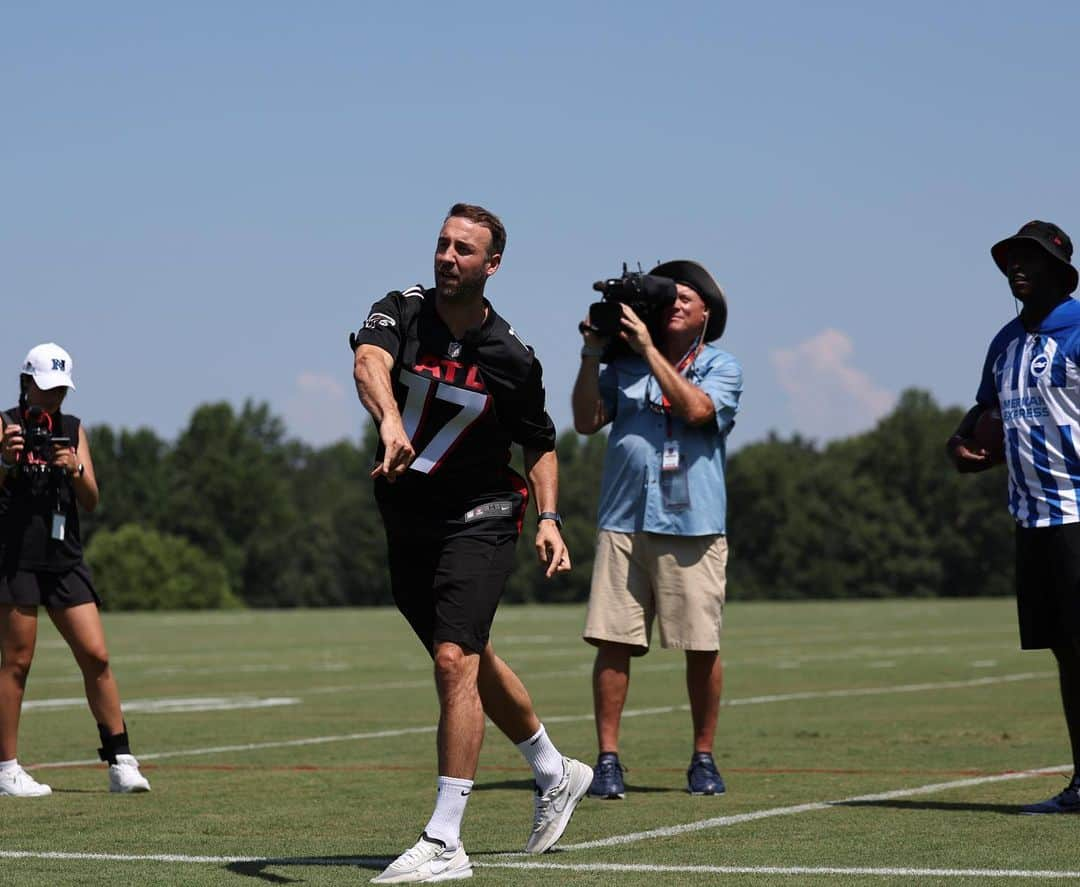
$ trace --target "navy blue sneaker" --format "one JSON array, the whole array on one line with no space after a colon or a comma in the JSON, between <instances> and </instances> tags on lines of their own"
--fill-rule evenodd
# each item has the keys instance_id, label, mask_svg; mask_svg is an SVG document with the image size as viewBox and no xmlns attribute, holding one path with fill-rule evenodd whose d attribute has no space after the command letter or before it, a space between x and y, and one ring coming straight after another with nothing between
<instances>
[{"instance_id":1,"label":"navy blue sneaker","mask_svg":"<svg viewBox=\"0 0 1080 887\"><path fill-rule=\"evenodd\" d=\"M717 769L711 754L698 752L692 758L690 766L687 771L688 791L691 795L721 795L725 793L726 789L723 779Z\"/></svg>"},{"instance_id":2,"label":"navy blue sneaker","mask_svg":"<svg viewBox=\"0 0 1080 887\"><path fill-rule=\"evenodd\" d=\"M625 799L625 787L623 779L623 768L616 753L601 753L594 768L594 774L588 793L590 797L602 799Z\"/></svg>"},{"instance_id":3,"label":"navy blue sneaker","mask_svg":"<svg viewBox=\"0 0 1080 887\"><path fill-rule=\"evenodd\" d=\"M1022 807L1020 812L1027 815L1048 814L1080 813L1080 778L1074 777L1066 789L1048 800Z\"/></svg>"}]
</instances>

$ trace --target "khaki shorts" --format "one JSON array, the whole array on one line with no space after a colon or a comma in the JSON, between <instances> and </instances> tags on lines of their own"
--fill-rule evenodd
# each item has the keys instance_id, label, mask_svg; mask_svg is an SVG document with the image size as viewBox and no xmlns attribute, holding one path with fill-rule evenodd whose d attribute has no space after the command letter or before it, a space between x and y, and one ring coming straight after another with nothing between
<instances>
[{"instance_id":1,"label":"khaki shorts","mask_svg":"<svg viewBox=\"0 0 1080 887\"><path fill-rule=\"evenodd\" d=\"M725 575L728 552L726 537L722 535L694 536L687 537L646 533L627 533L599 530L584 637L589 643L614 642L634 646L633 655L643 655L648 651L654 617L658 617L661 647L698 651L717 651L719 647L726 584Z\"/></svg>"}]
</instances>

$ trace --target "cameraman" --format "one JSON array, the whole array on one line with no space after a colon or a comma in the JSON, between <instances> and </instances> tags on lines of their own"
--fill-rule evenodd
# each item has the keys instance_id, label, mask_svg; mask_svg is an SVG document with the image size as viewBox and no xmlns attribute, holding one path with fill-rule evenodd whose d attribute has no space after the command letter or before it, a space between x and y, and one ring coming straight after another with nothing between
<instances>
[{"instance_id":1,"label":"cameraman","mask_svg":"<svg viewBox=\"0 0 1080 887\"><path fill-rule=\"evenodd\" d=\"M37 783L17 762L16 747L22 699L36 643L38 606L43 606L70 648L82 672L87 699L102 741L101 760L109 762L109 785L112 792L146 792L150 787L130 751L116 683L111 670L98 608L100 602L83 556L79 527L79 506L90 512L98 505L98 491L86 432L78 418L60 411L68 389L73 389L71 356L61 347L49 342L32 348L21 367L19 406L0 414L2 433L0 440L0 796L33 797L51 794L50 786Z\"/></svg>"},{"instance_id":2,"label":"cameraman","mask_svg":"<svg viewBox=\"0 0 1080 887\"><path fill-rule=\"evenodd\" d=\"M742 371L736 359L711 343L723 334L727 311L723 292L706 269L696 262L681 260L661 264L648 274L676 281L676 302L645 320L623 303L620 337L632 353L599 367L613 343L598 336L588 320L580 327L585 340L572 400L575 429L589 435L611 422L600 497L597 548L584 639L598 648L592 676L599 756L589 794L603 799L623 798L625 791L618 755L619 726L628 689L631 658L648 653L653 617L658 617L661 647L685 650L686 678L693 723L693 753L687 775L691 795L721 795L726 788L711 756L723 678L719 644L725 590L726 544L724 471L727 436L733 426L742 387Z\"/></svg>"}]
</instances>

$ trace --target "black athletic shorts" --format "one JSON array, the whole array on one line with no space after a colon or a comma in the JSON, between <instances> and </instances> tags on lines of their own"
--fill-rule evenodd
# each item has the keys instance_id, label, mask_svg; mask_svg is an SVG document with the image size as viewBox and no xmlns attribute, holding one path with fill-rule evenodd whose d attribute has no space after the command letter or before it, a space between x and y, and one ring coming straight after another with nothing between
<instances>
[{"instance_id":1,"label":"black athletic shorts","mask_svg":"<svg viewBox=\"0 0 1080 887\"><path fill-rule=\"evenodd\" d=\"M392 591L396 605L432 656L436 642L453 642L472 652L480 653L487 644L498 603L515 563L516 535L469 536L461 535L446 537L394 532L387 535Z\"/></svg>"},{"instance_id":2,"label":"black athletic shorts","mask_svg":"<svg viewBox=\"0 0 1080 887\"><path fill-rule=\"evenodd\" d=\"M26 607L44 606L49 609L63 609L86 603L94 603L100 606L101 601L94 587L90 571L86 563L80 563L66 573L54 573L19 570L0 574L0 606L5 604Z\"/></svg>"},{"instance_id":3,"label":"black athletic shorts","mask_svg":"<svg viewBox=\"0 0 1080 887\"><path fill-rule=\"evenodd\" d=\"M1023 649L1053 648L1080 636L1080 522L1056 526L1033 528L1016 526L1016 589L1021 645Z\"/></svg>"}]
</instances>

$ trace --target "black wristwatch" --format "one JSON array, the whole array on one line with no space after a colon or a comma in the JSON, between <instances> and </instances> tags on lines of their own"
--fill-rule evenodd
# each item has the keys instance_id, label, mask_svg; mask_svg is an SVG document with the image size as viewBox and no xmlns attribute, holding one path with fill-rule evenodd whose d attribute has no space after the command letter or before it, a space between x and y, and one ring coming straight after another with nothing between
<instances>
[{"instance_id":1,"label":"black wristwatch","mask_svg":"<svg viewBox=\"0 0 1080 887\"><path fill-rule=\"evenodd\" d=\"M540 512L538 518L538 522L546 520L550 520L554 521L558 529L562 529L562 521L561 516L558 512L550 511Z\"/></svg>"}]
</instances>

